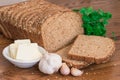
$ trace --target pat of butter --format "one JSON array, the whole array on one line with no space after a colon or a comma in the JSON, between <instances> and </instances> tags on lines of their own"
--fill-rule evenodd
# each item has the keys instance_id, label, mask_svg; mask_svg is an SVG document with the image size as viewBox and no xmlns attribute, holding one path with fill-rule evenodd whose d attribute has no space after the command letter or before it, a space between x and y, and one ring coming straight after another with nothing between
<instances>
[{"instance_id":1,"label":"pat of butter","mask_svg":"<svg viewBox=\"0 0 120 80\"><path fill-rule=\"evenodd\" d=\"M20 44L30 44L31 43L30 39L24 39L20 40L15 40L14 43L10 44L9 48L10 56L11 58L15 59L16 57L18 46Z\"/></svg>"},{"instance_id":2,"label":"pat of butter","mask_svg":"<svg viewBox=\"0 0 120 80\"><path fill-rule=\"evenodd\" d=\"M24 39L22 40L15 40L14 43L17 44L30 44L31 43L30 39Z\"/></svg>"},{"instance_id":3,"label":"pat of butter","mask_svg":"<svg viewBox=\"0 0 120 80\"><path fill-rule=\"evenodd\" d=\"M42 55L39 50L38 47L37 43L32 43L30 44L19 44L18 47L16 58L18 60L25 60L23 61L28 60L26 61L31 60L37 59L42 57Z\"/></svg>"},{"instance_id":4,"label":"pat of butter","mask_svg":"<svg viewBox=\"0 0 120 80\"><path fill-rule=\"evenodd\" d=\"M16 44L12 43L12 45L11 43L9 47L10 57L14 59L16 58L16 56L18 46L18 44Z\"/></svg>"}]
</instances>

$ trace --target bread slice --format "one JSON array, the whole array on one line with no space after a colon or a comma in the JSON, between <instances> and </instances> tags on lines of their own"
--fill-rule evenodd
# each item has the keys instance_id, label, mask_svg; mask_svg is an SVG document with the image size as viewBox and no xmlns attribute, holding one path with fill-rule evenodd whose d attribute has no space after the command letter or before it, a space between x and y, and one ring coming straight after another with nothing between
<instances>
[{"instance_id":1,"label":"bread slice","mask_svg":"<svg viewBox=\"0 0 120 80\"><path fill-rule=\"evenodd\" d=\"M91 65L84 61L79 61L70 59L68 56L68 52L70 49L72 45L68 45L68 46L56 52L58 54L62 57L63 62L66 62L69 67L74 67L79 69L87 67L89 65Z\"/></svg>"},{"instance_id":2,"label":"bread slice","mask_svg":"<svg viewBox=\"0 0 120 80\"><path fill-rule=\"evenodd\" d=\"M82 22L80 14L76 13L71 10L67 8L62 7L46 1L44 0L28 0L28 1L15 4L6 6L0 8L0 24L3 26L0 26L0 29L3 34L8 38L13 39L24 39L29 38L32 42L36 42L37 43L41 46L43 46L46 50L50 52L54 52L58 50L71 43L79 34L84 34L82 26L81 28Z\"/></svg>"},{"instance_id":3,"label":"bread slice","mask_svg":"<svg viewBox=\"0 0 120 80\"><path fill-rule=\"evenodd\" d=\"M79 35L75 41L73 45L68 53L69 57L72 59L78 60L82 60L87 62L90 63L94 63L98 64L107 62L107 60L108 62L111 56L112 56L114 51L115 51L115 45L112 39L106 38L105 37L93 36Z\"/></svg>"}]
</instances>

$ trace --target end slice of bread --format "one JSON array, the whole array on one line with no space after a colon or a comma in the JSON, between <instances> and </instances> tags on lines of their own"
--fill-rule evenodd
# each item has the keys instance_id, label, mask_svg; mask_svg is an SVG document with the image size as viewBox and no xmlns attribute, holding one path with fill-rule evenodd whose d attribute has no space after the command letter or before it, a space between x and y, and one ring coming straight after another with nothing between
<instances>
[{"instance_id":1,"label":"end slice of bread","mask_svg":"<svg viewBox=\"0 0 120 80\"><path fill-rule=\"evenodd\" d=\"M80 61L79 59L79 61L70 59L68 56L68 52L70 49L72 45L70 45L66 47L56 52L56 53L62 57L63 62L67 62L65 63L70 67L78 68L79 69L87 67L87 66L91 64L88 64L88 63L84 61Z\"/></svg>"},{"instance_id":2,"label":"end slice of bread","mask_svg":"<svg viewBox=\"0 0 120 80\"><path fill-rule=\"evenodd\" d=\"M91 63L95 63L97 64L104 63L110 60L110 58L113 54L115 50L115 45L113 40L108 38L97 36L93 36L79 35L72 46L69 52L68 53L68 54L71 59L80 60L87 61L85 62Z\"/></svg>"}]
</instances>

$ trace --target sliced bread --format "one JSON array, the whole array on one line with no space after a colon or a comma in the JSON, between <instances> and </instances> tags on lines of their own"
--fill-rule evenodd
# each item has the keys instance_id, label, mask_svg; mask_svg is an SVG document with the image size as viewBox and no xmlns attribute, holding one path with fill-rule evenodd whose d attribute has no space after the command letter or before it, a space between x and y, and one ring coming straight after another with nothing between
<instances>
[{"instance_id":1,"label":"sliced bread","mask_svg":"<svg viewBox=\"0 0 120 80\"><path fill-rule=\"evenodd\" d=\"M87 62L90 63L94 63L98 64L107 62L107 60L108 62L111 56L112 56L114 51L115 51L115 45L113 40L108 38L96 36L89 36L83 35L79 35L75 41L73 45L68 53L69 57L72 59L78 60L82 60Z\"/></svg>"},{"instance_id":2,"label":"sliced bread","mask_svg":"<svg viewBox=\"0 0 120 80\"><path fill-rule=\"evenodd\" d=\"M47 51L52 52L54 52L62 48L71 43L77 36L77 35L85 33L84 32L82 27L82 20L80 14L76 13L69 9L61 6L56 5L45 0L28 0L25 2L23 2L6 6L0 8L0 24L3 26L0 26L0 31L8 38L16 40L17 39L25 39L27 38L34 42L38 43L39 45L44 47Z\"/></svg>"},{"instance_id":3,"label":"sliced bread","mask_svg":"<svg viewBox=\"0 0 120 80\"><path fill-rule=\"evenodd\" d=\"M70 49L72 45L70 45L56 52L58 54L62 57L63 62L66 62L69 67L74 67L80 69L88 66L89 64L87 62L83 61L71 60L73 59L68 58L68 52Z\"/></svg>"}]
</instances>

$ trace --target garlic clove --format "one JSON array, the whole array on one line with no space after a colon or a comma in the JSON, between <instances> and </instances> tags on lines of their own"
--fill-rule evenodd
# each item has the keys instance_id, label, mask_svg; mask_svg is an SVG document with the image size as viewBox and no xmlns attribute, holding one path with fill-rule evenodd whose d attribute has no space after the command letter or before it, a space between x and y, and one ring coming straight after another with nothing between
<instances>
[{"instance_id":1,"label":"garlic clove","mask_svg":"<svg viewBox=\"0 0 120 80\"><path fill-rule=\"evenodd\" d=\"M74 76L81 76L83 73L84 72L76 68L71 68L71 74Z\"/></svg>"},{"instance_id":2,"label":"garlic clove","mask_svg":"<svg viewBox=\"0 0 120 80\"><path fill-rule=\"evenodd\" d=\"M60 71L62 75L69 75L70 73L70 69L67 65L66 63L62 63L62 67L61 67Z\"/></svg>"}]
</instances>

